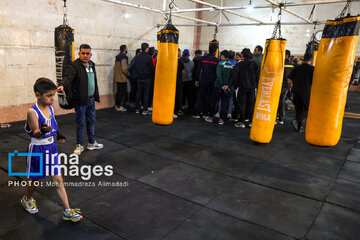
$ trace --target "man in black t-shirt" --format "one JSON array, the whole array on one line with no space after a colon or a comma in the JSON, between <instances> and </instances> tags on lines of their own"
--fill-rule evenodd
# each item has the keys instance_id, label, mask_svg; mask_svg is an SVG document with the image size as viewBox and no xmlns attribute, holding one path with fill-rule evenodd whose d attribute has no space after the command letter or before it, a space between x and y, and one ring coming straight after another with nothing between
<instances>
[{"instance_id":1,"label":"man in black t-shirt","mask_svg":"<svg viewBox=\"0 0 360 240\"><path fill-rule=\"evenodd\" d=\"M296 118L293 122L295 129L300 132L303 132L304 130L302 122L306 115L306 111L308 110L310 98L311 88L314 69L314 66L310 65L312 58L312 53L306 53L302 64L294 68L288 77L288 81L289 87L293 93L294 98L294 102L296 114Z\"/></svg>"},{"instance_id":2,"label":"man in black t-shirt","mask_svg":"<svg viewBox=\"0 0 360 240\"><path fill-rule=\"evenodd\" d=\"M177 71L176 90L175 105L175 109L174 118L177 118L178 115L183 115L182 109L183 97L183 75L185 72L185 67L183 62L181 58L181 51L182 50L178 49L178 62Z\"/></svg>"}]
</instances>

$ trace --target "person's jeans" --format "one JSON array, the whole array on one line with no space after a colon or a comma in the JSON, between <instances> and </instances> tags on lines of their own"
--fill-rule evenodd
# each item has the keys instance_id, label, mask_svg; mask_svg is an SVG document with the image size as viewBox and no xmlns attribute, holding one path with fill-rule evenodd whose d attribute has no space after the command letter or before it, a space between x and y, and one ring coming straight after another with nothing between
<instances>
[{"instance_id":1,"label":"person's jeans","mask_svg":"<svg viewBox=\"0 0 360 240\"><path fill-rule=\"evenodd\" d=\"M85 123L85 118L86 120L86 125L87 129L88 141L91 144L95 143L94 128L94 124L96 119L95 112L95 106L94 97L92 97L87 99L87 105L75 105L76 119L76 124L77 144L79 144L83 145L83 131Z\"/></svg>"}]
</instances>

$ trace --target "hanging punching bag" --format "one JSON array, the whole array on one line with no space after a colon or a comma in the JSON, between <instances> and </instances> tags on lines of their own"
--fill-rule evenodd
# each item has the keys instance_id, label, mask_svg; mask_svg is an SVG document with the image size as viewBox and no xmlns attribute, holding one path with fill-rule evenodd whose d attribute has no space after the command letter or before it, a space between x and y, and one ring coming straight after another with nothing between
<instances>
[{"instance_id":1,"label":"hanging punching bag","mask_svg":"<svg viewBox=\"0 0 360 240\"><path fill-rule=\"evenodd\" d=\"M352 72L355 55L359 34L359 23L360 17L347 17L336 20L330 20L326 23L320 43L316 64L316 67L314 71L306 129L306 141L311 144L321 146L331 146L336 145L339 140L341 135L342 125L349 83Z\"/></svg>"},{"instance_id":2,"label":"hanging punching bag","mask_svg":"<svg viewBox=\"0 0 360 240\"><path fill-rule=\"evenodd\" d=\"M257 94L251 128L250 135L250 140L260 143L268 143L271 141L277 114L278 107L282 86L284 70L285 57L286 43L286 39L267 39L266 41L265 50L262 62Z\"/></svg>"},{"instance_id":3,"label":"hanging punching bag","mask_svg":"<svg viewBox=\"0 0 360 240\"><path fill-rule=\"evenodd\" d=\"M215 45L217 49L216 48L216 52L215 57L219 58L219 42L215 39L209 42L209 48L214 45Z\"/></svg>"},{"instance_id":4,"label":"hanging punching bag","mask_svg":"<svg viewBox=\"0 0 360 240\"><path fill-rule=\"evenodd\" d=\"M74 30L67 25L59 25L55 30L55 51L56 73L56 79L58 84L62 79L62 77L68 66L75 58L74 35ZM70 109L74 106L66 99L67 89L65 91L66 95L60 94L58 94L60 107L64 109Z\"/></svg>"},{"instance_id":5,"label":"hanging punching bag","mask_svg":"<svg viewBox=\"0 0 360 240\"><path fill-rule=\"evenodd\" d=\"M314 40L310 41L306 46L306 49L305 54L308 53L310 53L313 57L312 61L312 65L315 66L317 55L319 44L315 41Z\"/></svg>"},{"instance_id":6,"label":"hanging punching bag","mask_svg":"<svg viewBox=\"0 0 360 240\"><path fill-rule=\"evenodd\" d=\"M315 66L318 52L319 44L318 42L314 42L313 49L313 58L312 62L313 66Z\"/></svg>"},{"instance_id":7,"label":"hanging punching bag","mask_svg":"<svg viewBox=\"0 0 360 240\"><path fill-rule=\"evenodd\" d=\"M161 31L158 43L158 55L155 73L153 105L152 119L153 123L164 125L168 125L172 123L174 114L175 101L176 85L177 72L178 62L178 44L179 32L172 24L168 24Z\"/></svg>"}]
</instances>

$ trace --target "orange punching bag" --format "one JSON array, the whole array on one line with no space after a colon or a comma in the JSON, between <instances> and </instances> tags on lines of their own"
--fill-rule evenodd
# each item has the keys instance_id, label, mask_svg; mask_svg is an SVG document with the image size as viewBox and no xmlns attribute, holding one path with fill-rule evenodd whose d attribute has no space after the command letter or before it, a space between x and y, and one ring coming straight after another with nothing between
<instances>
[{"instance_id":1,"label":"orange punching bag","mask_svg":"<svg viewBox=\"0 0 360 240\"><path fill-rule=\"evenodd\" d=\"M342 124L347 96L348 88L352 72L359 35L359 26L360 17L344 17L339 19L327 21L323 33L320 43L313 78L305 136L308 143L320 146L333 146L337 144L341 136Z\"/></svg>"},{"instance_id":2,"label":"orange punching bag","mask_svg":"<svg viewBox=\"0 0 360 240\"><path fill-rule=\"evenodd\" d=\"M313 57L312 61L312 65L315 66L319 44L319 43L313 40L311 41L307 44L305 54L310 52Z\"/></svg>"},{"instance_id":3,"label":"orange punching bag","mask_svg":"<svg viewBox=\"0 0 360 240\"><path fill-rule=\"evenodd\" d=\"M266 41L264 54L262 62L257 94L251 128L250 135L250 139L255 142L262 143L268 143L271 141L277 114L278 107L282 86L285 60L286 40L284 39L267 39Z\"/></svg>"},{"instance_id":4,"label":"orange punching bag","mask_svg":"<svg viewBox=\"0 0 360 240\"><path fill-rule=\"evenodd\" d=\"M171 24L167 24L161 31L158 38L158 55L155 73L152 120L155 124L167 125L171 124L173 120L175 103L176 84L178 61L178 45L179 31Z\"/></svg>"},{"instance_id":5,"label":"orange punching bag","mask_svg":"<svg viewBox=\"0 0 360 240\"><path fill-rule=\"evenodd\" d=\"M217 58L219 58L219 42L215 39L209 42L209 49L211 45L212 47L214 44L217 48L215 56Z\"/></svg>"}]
</instances>

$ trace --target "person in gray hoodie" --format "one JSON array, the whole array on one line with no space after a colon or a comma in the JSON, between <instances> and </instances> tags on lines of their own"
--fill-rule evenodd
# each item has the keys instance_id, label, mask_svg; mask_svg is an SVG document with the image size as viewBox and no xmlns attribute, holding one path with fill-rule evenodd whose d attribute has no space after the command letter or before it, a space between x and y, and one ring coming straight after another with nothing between
<instances>
[{"instance_id":1,"label":"person in gray hoodie","mask_svg":"<svg viewBox=\"0 0 360 240\"><path fill-rule=\"evenodd\" d=\"M189 58L190 56L190 51L186 48L183 52L181 60L182 60L185 68L185 72L183 76L183 102L185 106L187 100L188 106L188 111L192 112L195 104L194 92L195 90L195 84L193 79L194 69L194 62Z\"/></svg>"}]
</instances>

